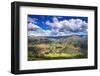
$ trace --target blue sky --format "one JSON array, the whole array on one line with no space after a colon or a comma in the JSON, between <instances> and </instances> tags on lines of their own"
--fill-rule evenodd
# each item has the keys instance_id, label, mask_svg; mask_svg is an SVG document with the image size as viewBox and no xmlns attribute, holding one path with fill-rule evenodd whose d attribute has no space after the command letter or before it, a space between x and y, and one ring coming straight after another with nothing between
<instances>
[{"instance_id":1,"label":"blue sky","mask_svg":"<svg viewBox=\"0 0 100 76\"><path fill-rule=\"evenodd\" d=\"M84 17L70 16L55 16L41 15L28 15L28 29L29 35L42 36L40 35L49 36L60 36L75 35L87 35L88 20L88 17Z\"/></svg>"}]
</instances>

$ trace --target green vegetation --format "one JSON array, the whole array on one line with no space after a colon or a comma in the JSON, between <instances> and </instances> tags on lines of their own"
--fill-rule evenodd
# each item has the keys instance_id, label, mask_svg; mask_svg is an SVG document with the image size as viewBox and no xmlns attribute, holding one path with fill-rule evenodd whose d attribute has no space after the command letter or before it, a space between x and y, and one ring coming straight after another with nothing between
<instances>
[{"instance_id":1,"label":"green vegetation","mask_svg":"<svg viewBox=\"0 0 100 76\"><path fill-rule=\"evenodd\" d=\"M78 58L76 59L81 58L87 58L87 38L83 38L78 36L74 36L70 37L66 37L58 39L52 38L39 38L39 39L37 38L32 40L28 40L30 41L28 47L28 59L29 61L34 60L44 60L59 59L73 59ZM37 39L37 43L36 41Z\"/></svg>"}]
</instances>

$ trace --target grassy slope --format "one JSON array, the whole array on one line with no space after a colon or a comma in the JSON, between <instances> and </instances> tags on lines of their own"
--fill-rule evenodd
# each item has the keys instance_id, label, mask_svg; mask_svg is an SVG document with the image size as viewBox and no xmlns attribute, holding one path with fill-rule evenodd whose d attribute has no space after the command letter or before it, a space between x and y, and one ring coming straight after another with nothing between
<instances>
[{"instance_id":1,"label":"grassy slope","mask_svg":"<svg viewBox=\"0 0 100 76\"><path fill-rule=\"evenodd\" d=\"M50 44L38 44L31 46L32 50L29 50L28 54L28 58L29 62L31 60L43 60L48 59L46 60L51 59L65 59L80 58L84 58L87 56L83 54L79 51L82 50L78 47L74 47L73 45L63 44L56 44L52 43ZM32 52L35 51L34 53Z\"/></svg>"}]
</instances>

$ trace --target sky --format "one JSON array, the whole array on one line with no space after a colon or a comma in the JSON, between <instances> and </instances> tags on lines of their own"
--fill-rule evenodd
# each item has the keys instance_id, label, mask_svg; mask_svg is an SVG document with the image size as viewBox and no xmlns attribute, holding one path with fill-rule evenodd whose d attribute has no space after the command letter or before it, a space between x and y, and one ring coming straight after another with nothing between
<instances>
[{"instance_id":1,"label":"sky","mask_svg":"<svg viewBox=\"0 0 100 76\"><path fill-rule=\"evenodd\" d=\"M82 17L78 16L80 17L74 16L57 16L43 15L29 15L27 16L28 30L28 35L31 36L62 36L77 35L87 35L87 31L88 29L87 30L88 24L88 17L84 17L80 16Z\"/></svg>"}]
</instances>

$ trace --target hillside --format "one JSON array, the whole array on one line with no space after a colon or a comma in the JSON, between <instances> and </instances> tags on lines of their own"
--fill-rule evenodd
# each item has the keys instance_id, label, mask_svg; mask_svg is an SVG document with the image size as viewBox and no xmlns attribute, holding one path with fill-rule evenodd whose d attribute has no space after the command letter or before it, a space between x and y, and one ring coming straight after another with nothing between
<instances>
[{"instance_id":1,"label":"hillside","mask_svg":"<svg viewBox=\"0 0 100 76\"><path fill-rule=\"evenodd\" d=\"M52 36L47 37L49 36L36 36L28 37L28 45L29 43L28 48L29 55L28 60L35 60L38 58L40 60L42 59L40 58L45 59L62 59L62 58L66 59L70 58L68 59L73 58L87 58L87 36L71 35L73 36L54 36L56 37ZM35 59L31 57L35 57L36 59ZM56 56L57 54L57 58Z\"/></svg>"}]
</instances>

